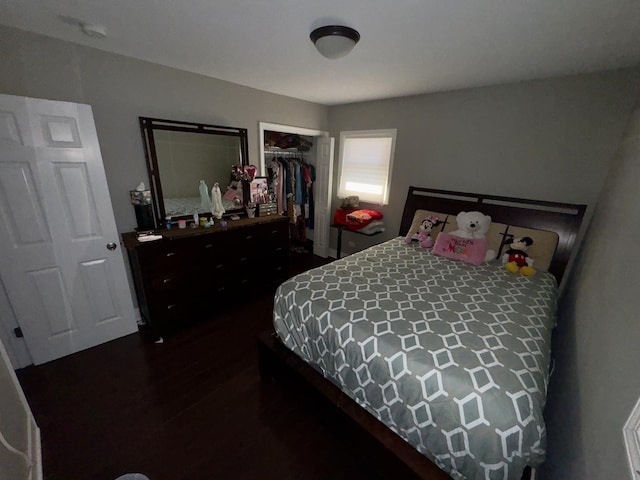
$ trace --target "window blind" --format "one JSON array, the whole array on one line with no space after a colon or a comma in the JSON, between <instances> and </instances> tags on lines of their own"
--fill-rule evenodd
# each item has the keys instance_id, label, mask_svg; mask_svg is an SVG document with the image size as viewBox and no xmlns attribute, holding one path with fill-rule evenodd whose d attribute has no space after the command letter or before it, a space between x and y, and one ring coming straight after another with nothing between
<instances>
[{"instance_id":1,"label":"window blind","mask_svg":"<svg viewBox=\"0 0 640 480\"><path fill-rule=\"evenodd\" d=\"M388 203L388 195L395 142L395 130L379 130L375 131L341 132L341 154L340 177L338 192L338 196L342 198L352 195L358 195L362 201L384 205Z\"/></svg>"}]
</instances>

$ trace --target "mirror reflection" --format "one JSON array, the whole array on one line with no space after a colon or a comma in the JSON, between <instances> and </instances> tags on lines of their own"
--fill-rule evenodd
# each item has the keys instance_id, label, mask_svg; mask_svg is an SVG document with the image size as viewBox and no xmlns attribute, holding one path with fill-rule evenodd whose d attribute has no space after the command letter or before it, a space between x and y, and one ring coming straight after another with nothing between
<instances>
[{"instance_id":1,"label":"mirror reflection","mask_svg":"<svg viewBox=\"0 0 640 480\"><path fill-rule=\"evenodd\" d=\"M248 163L247 154L247 133L246 129L140 117L140 123L143 135L157 227L163 226L168 218L172 219L190 217L194 214L211 215L214 209L228 215L243 211L243 185L232 175L240 166L246 167Z\"/></svg>"},{"instance_id":2,"label":"mirror reflection","mask_svg":"<svg viewBox=\"0 0 640 480\"><path fill-rule=\"evenodd\" d=\"M196 210L200 213L211 212L211 190L216 182L220 185L224 210L232 210L238 207L238 199L242 205L240 192L227 193L227 187L233 188L238 185L229 185L232 167L239 162L240 139L236 137L203 134L178 131L158 131L154 136L159 170L161 174L164 208L166 216L177 216L192 215ZM210 200L203 200L202 185L206 185L205 192Z\"/></svg>"}]
</instances>

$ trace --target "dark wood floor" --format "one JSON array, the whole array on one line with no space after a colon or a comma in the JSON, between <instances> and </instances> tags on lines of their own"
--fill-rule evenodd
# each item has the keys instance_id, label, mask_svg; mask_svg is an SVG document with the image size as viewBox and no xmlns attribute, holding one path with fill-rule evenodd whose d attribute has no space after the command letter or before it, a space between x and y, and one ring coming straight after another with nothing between
<instances>
[{"instance_id":1,"label":"dark wood floor","mask_svg":"<svg viewBox=\"0 0 640 480\"><path fill-rule=\"evenodd\" d=\"M319 396L296 381L264 381L259 376L257 357L257 334L271 327L273 294L265 294L241 303L209 320L198 323L165 339L165 344L155 344L138 333L41 366L19 370L18 376L42 432L45 480L111 480L127 472L143 472L153 480L248 479L413 479L413 475L354 425L327 406ZM299 271L319 263L321 259L308 255L292 256L292 272Z\"/></svg>"}]
</instances>

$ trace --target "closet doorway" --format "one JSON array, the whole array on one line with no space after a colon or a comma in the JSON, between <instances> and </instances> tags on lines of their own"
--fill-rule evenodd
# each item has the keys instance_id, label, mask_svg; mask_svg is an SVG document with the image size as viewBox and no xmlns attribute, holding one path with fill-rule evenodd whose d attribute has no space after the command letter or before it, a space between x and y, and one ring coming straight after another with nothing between
<instances>
[{"instance_id":1,"label":"closet doorway","mask_svg":"<svg viewBox=\"0 0 640 480\"><path fill-rule=\"evenodd\" d=\"M311 192L312 198L311 207L305 206L304 202L301 209L296 207L295 215L290 216L293 225L302 223L297 221L297 215L308 216L304 233L307 238L313 240L313 253L324 258L328 257L331 219L331 201L333 170L334 150L335 140L325 131L264 122L259 122L259 135L260 171L262 176L269 177L269 169L275 159L285 165L292 159L296 159L302 164L307 164L314 173ZM311 142L304 142L304 146L300 148L294 144L289 148L275 147L269 144L269 136L273 133L285 135L298 135L302 137L310 137Z\"/></svg>"}]
</instances>

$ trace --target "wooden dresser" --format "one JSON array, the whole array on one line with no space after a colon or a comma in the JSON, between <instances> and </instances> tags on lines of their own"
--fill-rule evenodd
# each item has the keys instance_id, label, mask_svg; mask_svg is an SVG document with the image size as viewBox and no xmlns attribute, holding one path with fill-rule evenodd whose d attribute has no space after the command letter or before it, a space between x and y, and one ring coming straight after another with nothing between
<instances>
[{"instance_id":1,"label":"wooden dresser","mask_svg":"<svg viewBox=\"0 0 640 480\"><path fill-rule=\"evenodd\" d=\"M208 228L158 230L164 239L148 242L138 242L136 232L123 233L123 242L129 254L139 307L142 316L158 335L194 320L213 316L231 302L237 302L272 288L286 279L288 272L288 217L279 216L228 220L228 226L223 229L217 220L215 226Z\"/></svg>"}]
</instances>

